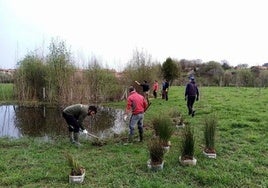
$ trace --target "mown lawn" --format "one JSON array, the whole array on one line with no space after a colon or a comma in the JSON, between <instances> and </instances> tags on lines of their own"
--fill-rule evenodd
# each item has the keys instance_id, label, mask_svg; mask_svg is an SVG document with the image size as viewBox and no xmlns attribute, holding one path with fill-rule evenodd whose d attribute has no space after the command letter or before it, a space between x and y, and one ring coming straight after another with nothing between
<instances>
[{"instance_id":1,"label":"mown lawn","mask_svg":"<svg viewBox=\"0 0 268 188\"><path fill-rule=\"evenodd\" d=\"M195 103L196 111L196 116L193 118L187 115L186 102L184 98L184 87L171 87L169 94L169 101L165 101L160 98L151 100L152 104L145 115L145 139L144 143L125 144L124 139L127 135L126 133L112 140L108 140L106 145L100 147L92 145L90 141L82 139L83 147L77 148L70 144L68 138L59 137L48 141L44 141L37 138L26 138L15 140L4 138L0 139L1 152L0 157L0 187L73 187L68 182L69 167L63 153L68 152L77 158L86 169L86 177L84 183L75 187L175 187L245 187L268 187L268 139L267 135L268 127L268 117L267 113L268 105L268 88L238 88L200 87L200 101ZM195 156L198 165L186 167L179 164L181 129L177 129L171 139L172 147L165 157L164 170L157 172L151 172L146 165L149 155L147 149L147 142L153 135L151 120L156 117L168 114L174 110L182 113L186 121L194 127L195 143ZM209 159L203 156L202 151L204 143L203 136L203 120L211 114L216 114L218 121L216 140L217 159ZM117 108L125 108L125 102L105 104Z\"/></svg>"}]
</instances>

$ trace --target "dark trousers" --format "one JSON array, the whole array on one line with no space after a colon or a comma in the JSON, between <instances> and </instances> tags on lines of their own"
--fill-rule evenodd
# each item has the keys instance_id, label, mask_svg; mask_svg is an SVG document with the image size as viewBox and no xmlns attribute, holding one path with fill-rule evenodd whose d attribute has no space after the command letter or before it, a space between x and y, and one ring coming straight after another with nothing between
<instances>
[{"instance_id":1,"label":"dark trousers","mask_svg":"<svg viewBox=\"0 0 268 188\"><path fill-rule=\"evenodd\" d=\"M157 91L155 90L154 89L153 94L154 98L157 98Z\"/></svg>"},{"instance_id":2,"label":"dark trousers","mask_svg":"<svg viewBox=\"0 0 268 188\"><path fill-rule=\"evenodd\" d=\"M168 92L166 90L162 90L162 99L166 99L164 100L168 101Z\"/></svg>"},{"instance_id":3,"label":"dark trousers","mask_svg":"<svg viewBox=\"0 0 268 188\"><path fill-rule=\"evenodd\" d=\"M79 128L80 128L79 124L77 120L74 116L70 115L67 114L63 112L63 114L62 114L68 125L69 132L73 132L77 133L79 132Z\"/></svg>"},{"instance_id":4,"label":"dark trousers","mask_svg":"<svg viewBox=\"0 0 268 188\"><path fill-rule=\"evenodd\" d=\"M188 96L187 99L187 103L188 113L190 116L193 112L193 107L196 97L194 96Z\"/></svg>"}]
</instances>

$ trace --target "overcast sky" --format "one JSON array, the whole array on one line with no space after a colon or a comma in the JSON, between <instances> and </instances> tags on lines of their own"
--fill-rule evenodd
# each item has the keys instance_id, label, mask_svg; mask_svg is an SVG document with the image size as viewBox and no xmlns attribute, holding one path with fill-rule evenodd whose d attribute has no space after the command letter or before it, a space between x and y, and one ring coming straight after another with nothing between
<instances>
[{"instance_id":1,"label":"overcast sky","mask_svg":"<svg viewBox=\"0 0 268 188\"><path fill-rule=\"evenodd\" d=\"M110 68L121 69L132 57L134 50L144 51L152 56L153 60L164 61L168 57L179 59L200 59L204 62L227 60L230 65L246 64L250 66L263 64L268 62L268 13L266 0L0 0L0 68L15 68L17 61L22 59L30 52L35 51L39 53L47 51L51 39L57 37L64 41L70 48L79 66L83 66L93 56L97 57L102 63Z\"/></svg>"}]
</instances>

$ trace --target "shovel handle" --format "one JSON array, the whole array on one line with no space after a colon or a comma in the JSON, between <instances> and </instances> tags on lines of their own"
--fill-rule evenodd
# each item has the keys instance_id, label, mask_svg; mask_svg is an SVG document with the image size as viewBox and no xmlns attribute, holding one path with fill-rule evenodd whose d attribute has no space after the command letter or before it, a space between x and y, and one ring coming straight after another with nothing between
<instances>
[{"instance_id":1,"label":"shovel handle","mask_svg":"<svg viewBox=\"0 0 268 188\"><path fill-rule=\"evenodd\" d=\"M93 134L89 133L87 133L88 135L95 138L100 139L100 138Z\"/></svg>"}]
</instances>

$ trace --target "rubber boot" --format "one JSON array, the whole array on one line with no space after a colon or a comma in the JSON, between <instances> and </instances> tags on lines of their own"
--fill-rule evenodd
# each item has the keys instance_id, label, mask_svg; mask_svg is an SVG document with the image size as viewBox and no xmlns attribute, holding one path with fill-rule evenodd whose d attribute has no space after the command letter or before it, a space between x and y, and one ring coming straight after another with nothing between
<instances>
[{"instance_id":1,"label":"rubber boot","mask_svg":"<svg viewBox=\"0 0 268 188\"><path fill-rule=\"evenodd\" d=\"M128 142L131 143L133 142L133 135L129 135L128 138Z\"/></svg>"},{"instance_id":2,"label":"rubber boot","mask_svg":"<svg viewBox=\"0 0 268 188\"><path fill-rule=\"evenodd\" d=\"M69 132L69 134L70 142L72 143L76 142L74 140L74 132Z\"/></svg>"},{"instance_id":3,"label":"rubber boot","mask_svg":"<svg viewBox=\"0 0 268 188\"><path fill-rule=\"evenodd\" d=\"M190 108L188 108L188 115L192 115L192 109Z\"/></svg>"},{"instance_id":4,"label":"rubber boot","mask_svg":"<svg viewBox=\"0 0 268 188\"><path fill-rule=\"evenodd\" d=\"M195 110L193 110L192 113L192 117L196 116L195 115Z\"/></svg>"},{"instance_id":5,"label":"rubber boot","mask_svg":"<svg viewBox=\"0 0 268 188\"><path fill-rule=\"evenodd\" d=\"M143 133L139 133L139 138L140 138L139 142L143 142Z\"/></svg>"},{"instance_id":6,"label":"rubber boot","mask_svg":"<svg viewBox=\"0 0 268 188\"><path fill-rule=\"evenodd\" d=\"M82 145L79 143L79 133L74 133L74 143L78 146Z\"/></svg>"}]
</instances>

